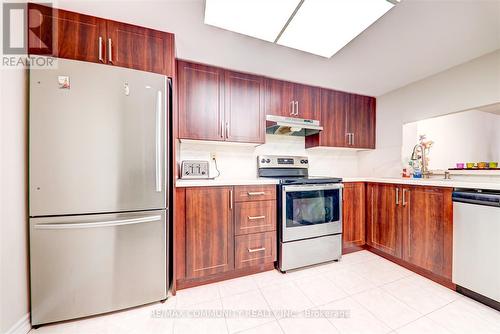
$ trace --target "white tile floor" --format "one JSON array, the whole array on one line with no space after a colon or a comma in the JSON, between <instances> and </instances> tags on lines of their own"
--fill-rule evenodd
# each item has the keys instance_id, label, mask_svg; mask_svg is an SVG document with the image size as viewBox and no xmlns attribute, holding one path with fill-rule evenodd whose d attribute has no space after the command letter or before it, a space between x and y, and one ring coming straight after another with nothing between
<instances>
[{"instance_id":1,"label":"white tile floor","mask_svg":"<svg viewBox=\"0 0 500 334\"><path fill-rule=\"evenodd\" d=\"M289 333L396 333L400 334L415 333L421 334L428 333L500 333L500 313L454 292L367 251L344 255L341 262L326 264L284 274L272 271L204 286L179 291L164 304L159 303L103 316L41 327L29 334L87 334L144 333L148 334L193 333L242 333L246 334ZM209 311L212 316L204 316ZM239 317L235 311L241 311Z\"/></svg>"}]
</instances>

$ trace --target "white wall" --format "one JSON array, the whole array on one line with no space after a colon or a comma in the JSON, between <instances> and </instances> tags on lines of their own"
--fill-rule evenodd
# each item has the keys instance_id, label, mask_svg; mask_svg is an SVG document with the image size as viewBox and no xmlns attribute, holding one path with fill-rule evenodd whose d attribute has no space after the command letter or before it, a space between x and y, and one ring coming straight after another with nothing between
<instances>
[{"instance_id":1,"label":"white wall","mask_svg":"<svg viewBox=\"0 0 500 334\"><path fill-rule=\"evenodd\" d=\"M402 126L406 123L496 103L500 101L500 49L494 52L396 90L377 98L377 139L376 150L368 152L360 152L359 168L360 174L368 176L399 176L401 169Z\"/></svg>"},{"instance_id":2,"label":"white wall","mask_svg":"<svg viewBox=\"0 0 500 334\"><path fill-rule=\"evenodd\" d=\"M441 169L446 169L455 167L456 163L477 162L483 161L487 162L500 160L500 143L497 139L497 135L500 131L500 115L484 112L477 110L471 110L423 120L406 124L403 127L403 144L402 151L403 163L407 162L411 157L413 148L418 142L420 135L426 135L428 140L435 141L430 150L429 159L430 157L429 166L430 170Z\"/></svg>"},{"instance_id":3,"label":"white wall","mask_svg":"<svg viewBox=\"0 0 500 334\"><path fill-rule=\"evenodd\" d=\"M0 187L1 191L0 222L0 333L4 333L25 316L29 311L28 290L28 258L27 203L27 76L25 71L19 70L2 70L1 75L0 144L1 148L0 161L1 170Z\"/></svg>"},{"instance_id":4,"label":"white wall","mask_svg":"<svg viewBox=\"0 0 500 334\"><path fill-rule=\"evenodd\" d=\"M180 150L180 160L210 160L210 152L216 152L218 166L221 173L220 179L251 179L257 177L257 155L285 155L308 156L310 167L309 171L310 175L317 176L335 176L342 177L357 176L358 172L358 163L357 152L344 150L326 149L317 148L305 150L304 137L285 136L273 135L266 135L266 143L257 147L247 146L212 144L181 143ZM211 176L215 176L215 170L211 165Z\"/></svg>"}]
</instances>

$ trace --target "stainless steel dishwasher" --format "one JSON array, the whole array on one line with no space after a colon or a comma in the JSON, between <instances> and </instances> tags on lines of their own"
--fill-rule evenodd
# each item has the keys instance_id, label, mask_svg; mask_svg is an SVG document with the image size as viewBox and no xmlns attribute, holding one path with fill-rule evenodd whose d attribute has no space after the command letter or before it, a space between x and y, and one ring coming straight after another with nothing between
<instances>
[{"instance_id":1,"label":"stainless steel dishwasher","mask_svg":"<svg viewBox=\"0 0 500 334\"><path fill-rule=\"evenodd\" d=\"M452 280L457 286L457 291L494 308L500 311L500 191L474 190L456 189L453 193L454 226L453 231L453 263Z\"/></svg>"}]
</instances>

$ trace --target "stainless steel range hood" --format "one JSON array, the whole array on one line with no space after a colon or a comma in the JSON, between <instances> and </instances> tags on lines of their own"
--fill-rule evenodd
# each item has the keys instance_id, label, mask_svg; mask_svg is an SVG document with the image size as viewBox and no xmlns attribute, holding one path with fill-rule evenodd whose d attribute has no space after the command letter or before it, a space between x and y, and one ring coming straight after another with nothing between
<instances>
[{"instance_id":1,"label":"stainless steel range hood","mask_svg":"<svg viewBox=\"0 0 500 334\"><path fill-rule=\"evenodd\" d=\"M269 134L287 135L300 136L307 136L316 134L323 130L323 127L321 127L318 120L312 120L278 116L270 115L266 115L266 133Z\"/></svg>"}]
</instances>

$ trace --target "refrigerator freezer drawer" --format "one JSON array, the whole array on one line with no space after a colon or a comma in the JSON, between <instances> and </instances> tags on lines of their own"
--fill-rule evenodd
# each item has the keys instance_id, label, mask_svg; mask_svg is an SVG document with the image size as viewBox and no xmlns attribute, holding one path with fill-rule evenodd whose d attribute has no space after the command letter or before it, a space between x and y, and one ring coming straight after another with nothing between
<instances>
[{"instance_id":1,"label":"refrigerator freezer drawer","mask_svg":"<svg viewBox=\"0 0 500 334\"><path fill-rule=\"evenodd\" d=\"M131 213L57 217L53 218L30 218L31 294L31 310L32 324L35 325L88 316L131 307L165 299L167 294L166 219L168 213L164 210Z\"/></svg>"}]
</instances>

